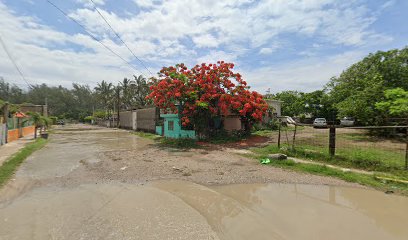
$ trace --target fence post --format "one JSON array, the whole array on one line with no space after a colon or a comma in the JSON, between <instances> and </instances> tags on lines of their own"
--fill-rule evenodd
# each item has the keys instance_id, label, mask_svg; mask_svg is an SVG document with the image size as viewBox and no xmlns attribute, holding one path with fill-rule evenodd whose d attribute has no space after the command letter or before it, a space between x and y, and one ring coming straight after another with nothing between
<instances>
[{"instance_id":1,"label":"fence post","mask_svg":"<svg viewBox=\"0 0 408 240\"><path fill-rule=\"evenodd\" d=\"M408 127L407 125L406 132L406 146L405 161L405 169L408 170Z\"/></svg>"},{"instance_id":2,"label":"fence post","mask_svg":"<svg viewBox=\"0 0 408 240\"><path fill-rule=\"evenodd\" d=\"M280 149L281 143L281 121L279 118L278 133L278 149Z\"/></svg>"},{"instance_id":3,"label":"fence post","mask_svg":"<svg viewBox=\"0 0 408 240\"><path fill-rule=\"evenodd\" d=\"M406 148L405 161L405 169L408 170L408 128L407 131L406 144Z\"/></svg>"},{"instance_id":4,"label":"fence post","mask_svg":"<svg viewBox=\"0 0 408 240\"><path fill-rule=\"evenodd\" d=\"M329 136L329 153L332 158L335 154L336 142L336 128L333 126L330 127Z\"/></svg>"},{"instance_id":5,"label":"fence post","mask_svg":"<svg viewBox=\"0 0 408 240\"><path fill-rule=\"evenodd\" d=\"M297 129L297 124L295 124L295 128L293 136L292 149L294 152L295 148L295 140Z\"/></svg>"}]
</instances>

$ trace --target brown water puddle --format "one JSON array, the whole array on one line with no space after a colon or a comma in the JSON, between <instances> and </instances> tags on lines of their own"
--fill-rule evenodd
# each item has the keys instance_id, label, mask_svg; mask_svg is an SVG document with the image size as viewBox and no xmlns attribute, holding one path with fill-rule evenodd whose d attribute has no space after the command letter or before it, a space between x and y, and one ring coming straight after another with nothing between
<instances>
[{"instance_id":1,"label":"brown water puddle","mask_svg":"<svg viewBox=\"0 0 408 240\"><path fill-rule=\"evenodd\" d=\"M144 186L125 184L106 184L84 185L72 189L50 188L38 188L21 196L10 203L0 203L0 239L220 239L408 239L408 198L386 194L376 191L354 188L285 184L252 184L209 187L182 181L160 181Z\"/></svg>"}]
</instances>

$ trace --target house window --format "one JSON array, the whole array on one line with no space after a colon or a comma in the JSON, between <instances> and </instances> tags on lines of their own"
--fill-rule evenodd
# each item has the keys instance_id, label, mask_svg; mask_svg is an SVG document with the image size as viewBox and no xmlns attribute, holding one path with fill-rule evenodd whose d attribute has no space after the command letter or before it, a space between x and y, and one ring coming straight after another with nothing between
<instances>
[{"instance_id":1,"label":"house window","mask_svg":"<svg viewBox=\"0 0 408 240\"><path fill-rule=\"evenodd\" d=\"M168 129L169 131L173 131L174 129L174 121L168 121Z\"/></svg>"}]
</instances>

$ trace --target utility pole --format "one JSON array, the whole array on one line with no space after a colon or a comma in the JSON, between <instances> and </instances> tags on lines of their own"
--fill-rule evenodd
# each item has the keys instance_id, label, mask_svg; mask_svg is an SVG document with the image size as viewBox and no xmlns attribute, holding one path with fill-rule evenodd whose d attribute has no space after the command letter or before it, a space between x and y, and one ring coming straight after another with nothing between
<instances>
[{"instance_id":1,"label":"utility pole","mask_svg":"<svg viewBox=\"0 0 408 240\"><path fill-rule=\"evenodd\" d=\"M117 91L117 126L119 129L120 121L120 86L118 82Z\"/></svg>"}]
</instances>

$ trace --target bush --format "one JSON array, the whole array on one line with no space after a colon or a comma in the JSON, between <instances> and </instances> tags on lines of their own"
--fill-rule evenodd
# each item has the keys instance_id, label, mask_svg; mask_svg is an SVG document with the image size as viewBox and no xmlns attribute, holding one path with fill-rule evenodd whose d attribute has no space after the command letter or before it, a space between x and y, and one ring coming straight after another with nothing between
<instances>
[{"instance_id":1,"label":"bush","mask_svg":"<svg viewBox=\"0 0 408 240\"><path fill-rule=\"evenodd\" d=\"M94 118L93 116L87 116L84 118L84 122L89 123L93 122L91 121L95 119Z\"/></svg>"},{"instance_id":2,"label":"bush","mask_svg":"<svg viewBox=\"0 0 408 240\"><path fill-rule=\"evenodd\" d=\"M58 124L57 123L58 117L54 116L50 116L49 119L51 120L51 124L54 125Z\"/></svg>"}]
</instances>

